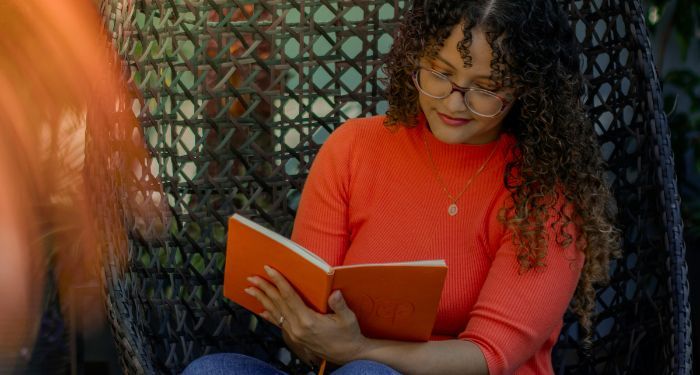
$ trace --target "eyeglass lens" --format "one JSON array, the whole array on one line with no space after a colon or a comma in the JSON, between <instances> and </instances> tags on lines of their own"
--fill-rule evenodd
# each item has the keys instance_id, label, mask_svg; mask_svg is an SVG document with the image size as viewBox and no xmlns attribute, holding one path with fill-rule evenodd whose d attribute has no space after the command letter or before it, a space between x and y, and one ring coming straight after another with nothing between
<instances>
[{"instance_id":1,"label":"eyeglass lens","mask_svg":"<svg viewBox=\"0 0 700 375\"><path fill-rule=\"evenodd\" d=\"M499 113L503 107L503 103L500 98L491 93L477 89L468 89L464 94L464 101L468 108L474 113L485 116L493 116ZM431 70L425 69L419 69L417 80L417 86L423 93L437 99L441 99L450 95L453 90L452 84L448 78Z\"/></svg>"}]
</instances>

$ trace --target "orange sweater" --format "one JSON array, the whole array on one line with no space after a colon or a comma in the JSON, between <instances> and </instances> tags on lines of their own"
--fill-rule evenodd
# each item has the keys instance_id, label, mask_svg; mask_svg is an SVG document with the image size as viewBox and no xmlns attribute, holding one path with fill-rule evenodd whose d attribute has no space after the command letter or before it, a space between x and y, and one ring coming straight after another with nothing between
<instances>
[{"instance_id":1,"label":"orange sweater","mask_svg":"<svg viewBox=\"0 0 700 375\"><path fill-rule=\"evenodd\" d=\"M383 126L383 116L350 120L331 134L316 157L303 191L291 239L321 256L331 265L437 259L446 259L448 272L433 332L434 340L448 338L470 340L483 351L491 375L508 374L552 374L551 352L562 326L562 318L577 284L583 259L572 245L565 249L548 240L547 268L520 274L511 235L496 217L508 194L502 182L507 155L505 149L515 141L507 135L487 145L448 145L434 138L423 119L416 128L399 127L393 132ZM484 162L494 148L498 147L486 167L457 202L460 211L453 217L448 215L449 200L438 181L428 158L423 136L427 143L438 171L453 196L462 190L466 182Z\"/></svg>"}]
</instances>

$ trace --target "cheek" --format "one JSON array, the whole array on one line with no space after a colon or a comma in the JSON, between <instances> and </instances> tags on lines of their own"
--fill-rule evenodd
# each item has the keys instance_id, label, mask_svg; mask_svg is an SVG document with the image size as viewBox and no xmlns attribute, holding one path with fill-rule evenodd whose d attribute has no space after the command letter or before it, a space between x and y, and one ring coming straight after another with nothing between
<instances>
[{"instance_id":1,"label":"cheek","mask_svg":"<svg viewBox=\"0 0 700 375\"><path fill-rule=\"evenodd\" d=\"M424 95L419 95L419 97L418 101L419 107L423 112L427 112L429 109L433 107L433 100L435 100Z\"/></svg>"},{"instance_id":2,"label":"cheek","mask_svg":"<svg viewBox=\"0 0 700 375\"><path fill-rule=\"evenodd\" d=\"M502 118L500 117L498 118L494 118L488 119L487 121L483 121L485 126L485 128L491 129L494 128L499 127L501 122L502 122Z\"/></svg>"}]
</instances>

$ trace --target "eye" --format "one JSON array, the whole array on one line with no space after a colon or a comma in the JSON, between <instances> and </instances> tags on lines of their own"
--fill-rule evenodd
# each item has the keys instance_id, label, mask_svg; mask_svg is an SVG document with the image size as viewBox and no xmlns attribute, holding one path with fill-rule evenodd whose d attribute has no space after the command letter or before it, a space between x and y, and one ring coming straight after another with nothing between
<instances>
[{"instance_id":1,"label":"eye","mask_svg":"<svg viewBox=\"0 0 700 375\"><path fill-rule=\"evenodd\" d=\"M483 90L494 92L498 91L501 88L494 84L476 84L475 87L476 87Z\"/></svg>"},{"instance_id":2,"label":"eye","mask_svg":"<svg viewBox=\"0 0 700 375\"><path fill-rule=\"evenodd\" d=\"M452 76L452 74L448 69L442 68L433 64L432 66L431 64L431 70L435 72L445 76L448 77Z\"/></svg>"}]
</instances>

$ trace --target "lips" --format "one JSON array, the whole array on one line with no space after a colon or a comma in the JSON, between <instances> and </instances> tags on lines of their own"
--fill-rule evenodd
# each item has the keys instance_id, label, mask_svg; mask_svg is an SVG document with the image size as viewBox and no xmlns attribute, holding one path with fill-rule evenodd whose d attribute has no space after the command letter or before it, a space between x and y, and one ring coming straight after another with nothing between
<instances>
[{"instance_id":1,"label":"lips","mask_svg":"<svg viewBox=\"0 0 700 375\"><path fill-rule=\"evenodd\" d=\"M462 126L467 124L472 120L470 119L454 118L438 112L437 114L446 125L453 126Z\"/></svg>"}]
</instances>

